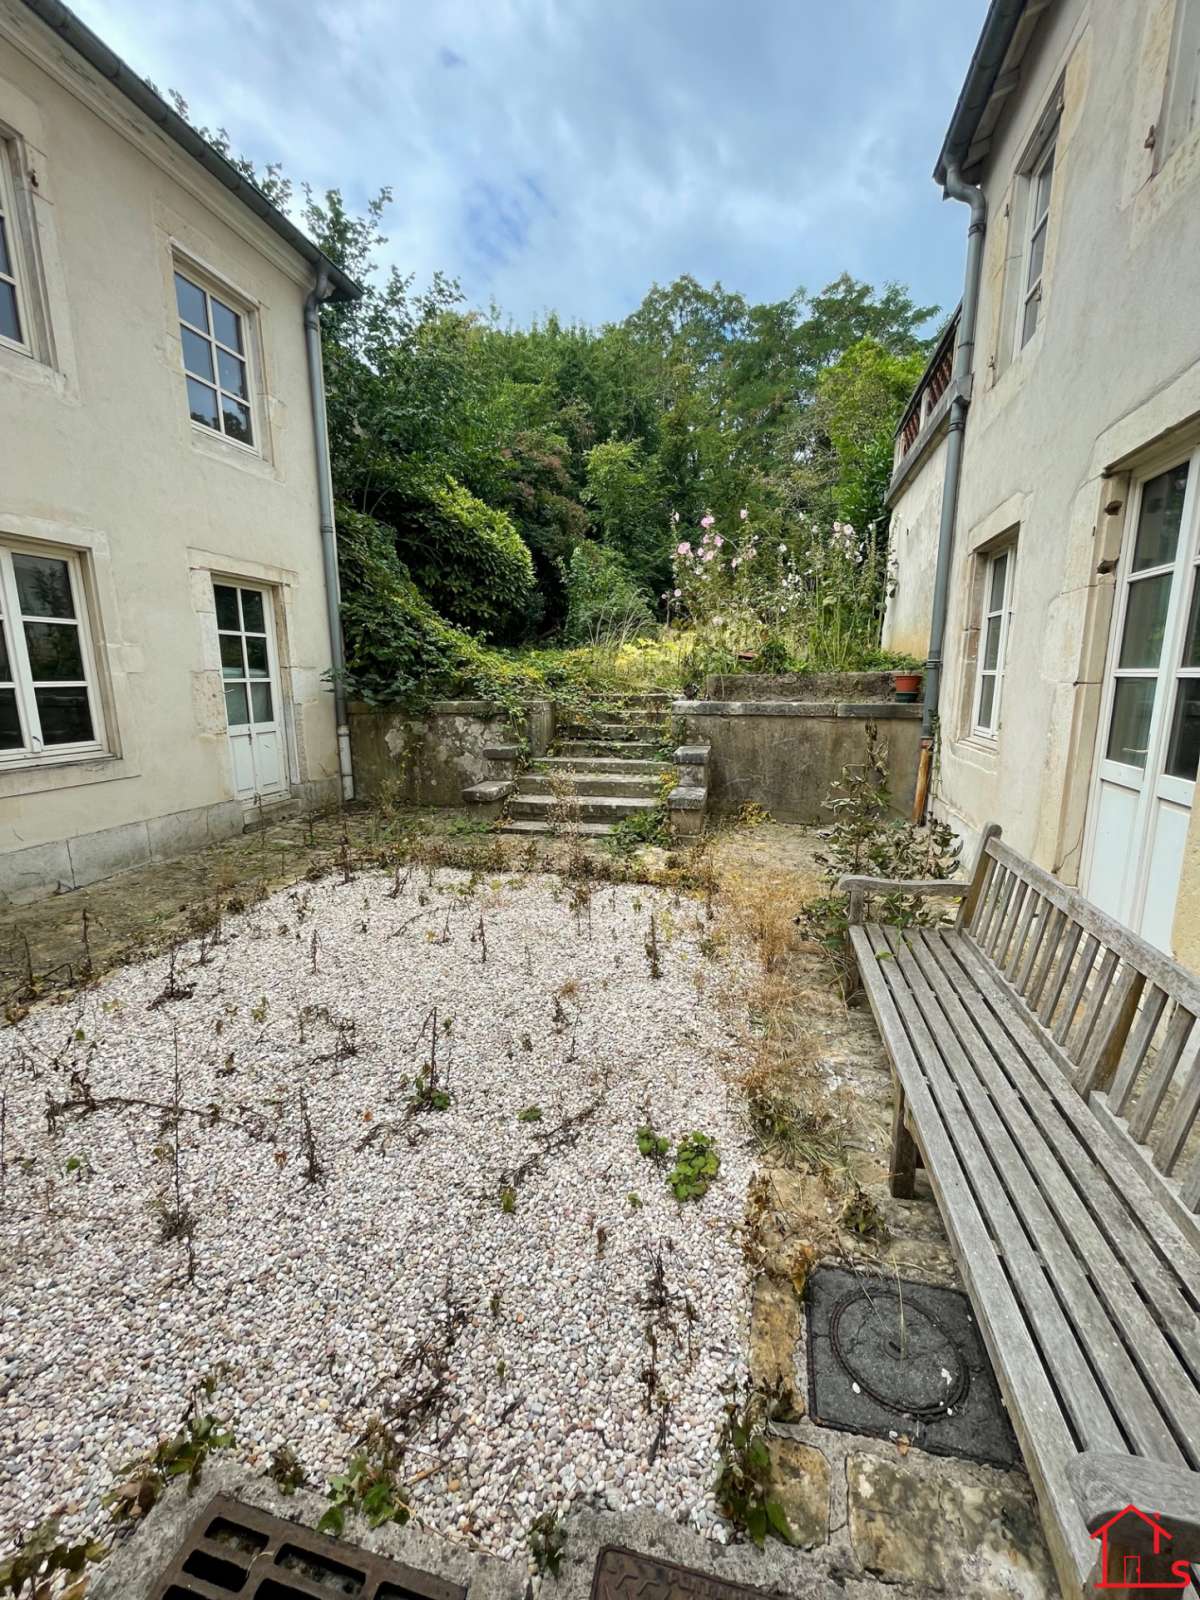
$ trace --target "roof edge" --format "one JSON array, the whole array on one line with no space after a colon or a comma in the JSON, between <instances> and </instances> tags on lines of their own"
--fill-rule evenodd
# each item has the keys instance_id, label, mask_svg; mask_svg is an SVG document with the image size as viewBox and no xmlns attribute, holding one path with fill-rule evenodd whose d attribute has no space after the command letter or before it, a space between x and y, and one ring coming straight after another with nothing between
<instances>
[{"instance_id":1,"label":"roof edge","mask_svg":"<svg viewBox=\"0 0 1200 1600\"><path fill-rule=\"evenodd\" d=\"M934 180L943 186L950 165L963 165L979 122L991 96L1008 50L1030 0L992 0L990 5L934 169Z\"/></svg>"},{"instance_id":2,"label":"roof edge","mask_svg":"<svg viewBox=\"0 0 1200 1600\"><path fill-rule=\"evenodd\" d=\"M324 270L333 289L331 300L350 301L360 298L363 289L328 257L244 175L179 114L60 0L24 0L25 5L58 37L70 46L182 149L193 158L297 253L319 272Z\"/></svg>"}]
</instances>

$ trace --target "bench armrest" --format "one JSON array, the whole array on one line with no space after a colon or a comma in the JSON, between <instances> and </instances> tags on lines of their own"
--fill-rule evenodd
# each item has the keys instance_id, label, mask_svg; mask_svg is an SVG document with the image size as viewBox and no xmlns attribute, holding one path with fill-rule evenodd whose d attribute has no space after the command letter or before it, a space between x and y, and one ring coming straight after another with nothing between
<instances>
[{"instance_id":1,"label":"bench armrest","mask_svg":"<svg viewBox=\"0 0 1200 1600\"><path fill-rule=\"evenodd\" d=\"M928 895L965 896L971 886L969 882L954 880L895 880L859 875L844 875L838 880L837 889L846 892Z\"/></svg>"},{"instance_id":2,"label":"bench armrest","mask_svg":"<svg viewBox=\"0 0 1200 1600\"><path fill-rule=\"evenodd\" d=\"M1200 1472L1139 1457L1086 1451L1068 1463L1067 1475L1087 1528L1093 1533L1131 1505L1154 1519L1171 1535L1170 1557L1195 1561L1200 1558ZM1120 1523L1120 1544L1126 1549L1151 1548L1153 1528L1140 1517L1128 1516Z\"/></svg>"}]
</instances>

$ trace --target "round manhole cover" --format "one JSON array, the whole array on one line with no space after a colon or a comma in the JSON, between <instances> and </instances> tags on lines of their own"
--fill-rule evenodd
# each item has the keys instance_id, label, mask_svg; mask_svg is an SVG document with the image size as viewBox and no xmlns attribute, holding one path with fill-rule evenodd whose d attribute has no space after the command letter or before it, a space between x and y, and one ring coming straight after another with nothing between
<instances>
[{"instance_id":1,"label":"round manhole cover","mask_svg":"<svg viewBox=\"0 0 1200 1600\"><path fill-rule=\"evenodd\" d=\"M829 1327L831 1344L838 1361L854 1383L881 1406L906 1416L930 1420L962 1405L970 1383L970 1369L949 1330L930 1312L907 1301L892 1289L854 1290L840 1297L832 1312Z\"/></svg>"}]
</instances>

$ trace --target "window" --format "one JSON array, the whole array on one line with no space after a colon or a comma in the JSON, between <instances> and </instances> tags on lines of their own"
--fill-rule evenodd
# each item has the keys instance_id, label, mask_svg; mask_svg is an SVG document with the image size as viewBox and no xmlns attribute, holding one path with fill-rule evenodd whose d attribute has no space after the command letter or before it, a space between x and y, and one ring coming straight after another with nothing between
<instances>
[{"instance_id":1,"label":"window","mask_svg":"<svg viewBox=\"0 0 1200 1600\"><path fill-rule=\"evenodd\" d=\"M245 316L177 270L175 284L189 412L193 422L245 445L254 445Z\"/></svg>"},{"instance_id":2,"label":"window","mask_svg":"<svg viewBox=\"0 0 1200 1600\"><path fill-rule=\"evenodd\" d=\"M14 179L14 150L12 141L0 136L0 343L14 346L27 353L30 349L28 322L28 298L25 293L21 268L21 240L16 209L16 193Z\"/></svg>"},{"instance_id":3,"label":"window","mask_svg":"<svg viewBox=\"0 0 1200 1600\"><path fill-rule=\"evenodd\" d=\"M262 590L215 583L214 588L221 662L228 721L231 728L275 721L272 693L270 656L264 594Z\"/></svg>"},{"instance_id":4,"label":"window","mask_svg":"<svg viewBox=\"0 0 1200 1600\"><path fill-rule=\"evenodd\" d=\"M47 551L0 547L0 765L35 757L100 749L102 730L77 556Z\"/></svg>"},{"instance_id":5,"label":"window","mask_svg":"<svg viewBox=\"0 0 1200 1600\"><path fill-rule=\"evenodd\" d=\"M1015 550L1009 547L988 557L985 568L977 679L973 720L973 733L995 739L1000 727L1002 694L1008 639L1011 626L1013 579L1015 564Z\"/></svg>"},{"instance_id":6,"label":"window","mask_svg":"<svg viewBox=\"0 0 1200 1600\"><path fill-rule=\"evenodd\" d=\"M1055 140L1052 135L1028 174L1027 205L1027 239L1021 308L1019 320L1019 349L1026 345L1038 326L1043 296L1043 278L1055 153Z\"/></svg>"},{"instance_id":7,"label":"window","mask_svg":"<svg viewBox=\"0 0 1200 1600\"><path fill-rule=\"evenodd\" d=\"M1181 143L1200 125L1200 0L1177 0L1175 18L1164 105L1156 147L1156 165L1161 166Z\"/></svg>"}]
</instances>

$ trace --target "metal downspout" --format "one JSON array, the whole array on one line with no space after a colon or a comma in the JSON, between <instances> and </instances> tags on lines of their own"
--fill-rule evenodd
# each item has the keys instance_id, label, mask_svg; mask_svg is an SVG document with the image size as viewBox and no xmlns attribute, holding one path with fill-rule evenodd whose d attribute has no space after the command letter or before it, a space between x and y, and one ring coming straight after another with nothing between
<instances>
[{"instance_id":1,"label":"metal downspout","mask_svg":"<svg viewBox=\"0 0 1200 1600\"><path fill-rule=\"evenodd\" d=\"M350 736L343 679L344 657L340 612L340 593L330 457L327 428L319 308L330 292L327 272L322 268L313 289L306 299L304 313L311 404L317 467L319 515L331 657L339 768L343 801L354 800L354 785Z\"/></svg>"},{"instance_id":2,"label":"metal downspout","mask_svg":"<svg viewBox=\"0 0 1200 1600\"><path fill-rule=\"evenodd\" d=\"M944 196L967 203L971 207L963 298L952 375L956 391L949 413L947 449L939 530L928 658L926 665L922 733L925 740L931 740L938 715L949 587L963 451L965 423L969 404L987 208L982 188L964 182L957 162L947 166L944 184Z\"/></svg>"}]
</instances>

